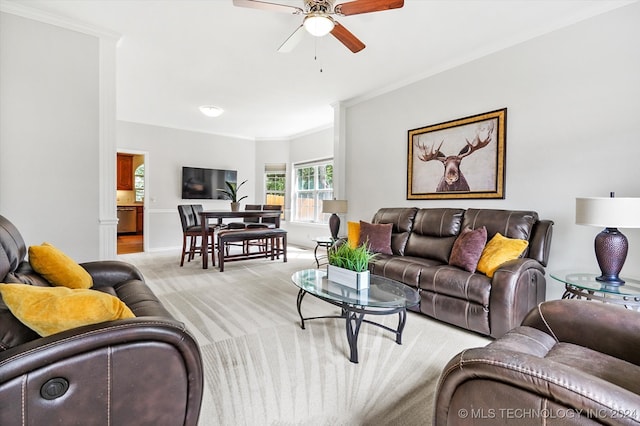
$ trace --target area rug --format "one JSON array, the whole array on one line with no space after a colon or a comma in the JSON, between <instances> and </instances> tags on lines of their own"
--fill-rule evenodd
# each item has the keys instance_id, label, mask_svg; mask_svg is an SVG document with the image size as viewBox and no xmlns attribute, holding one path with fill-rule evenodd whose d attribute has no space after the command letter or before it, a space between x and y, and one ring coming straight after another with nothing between
<instances>
[{"instance_id":1,"label":"area rug","mask_svg":"<svg viewBox=\"0 0 640 426\"><path fill-rule=\"evenodd\" d=\"M358 340L359 364L350 363L344 321L337 319L319 319L306 322L306 329L301 329L296 306L297 287L290 281L292 273L301 269L314 268L316 264L311 251L289 247L288 263L264 259L227 263L223 274L214 267L204 271L198 258L179 267L179 251L120 255L120 259L135 264L170 312L187 326L199 343L203 354L205 385L200 425L421 425L431 423L436 385L443 366L456 354L466 348L483 346L490 342L487 338L444 324L415 313L409 313L401 345L396 344L392 334L378 327L363 323ZM337 308L308 295L303 302L302 309L305 316L338 314ZM390 327L396 327L397 315L374 318Z\"/></svg>"}]
</instances>

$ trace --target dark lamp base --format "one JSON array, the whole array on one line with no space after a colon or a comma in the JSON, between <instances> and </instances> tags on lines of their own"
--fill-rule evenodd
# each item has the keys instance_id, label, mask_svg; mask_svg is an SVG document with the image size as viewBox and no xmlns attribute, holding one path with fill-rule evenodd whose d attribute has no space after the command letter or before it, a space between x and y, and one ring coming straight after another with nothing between
<instances>
[{"instance_id":1,"label":"dark lamp base","mask_svg":"<svg viewBox=\"0 0 640 426\"><path fill-rule=\"evenodd\" d=\"M619 278L619 274L625 262L628 250L628 239L616 228L606 228L595 237L595 252L597 261L601 271L601 275L595 280L611 285L623 285L625 281Z\"/></svg>"},{"instance_id":2,"label":"dark lamp base","mask_svg":"<svg viewBox=\"0 0 640 426\"><path fill-rule=\"evenodd\" d=\"M618 275L612 276L608 276L602 275L597 277L596 276L596 280L607 284L613 286L623 285L626 282L617 276Z\"/></svg>"},{"instance_id":3,"label":"dark lamp base","mask_svg":"<svg viewBox=\"0 0 640 426\"><path fill-rule=\"evenodd\" d=\"M337 214L335 213L334 213L330 216L329 221L329 225L332 237L335 240L337 240L340 226L340 220Z\"/></svg>"}]
</instances>

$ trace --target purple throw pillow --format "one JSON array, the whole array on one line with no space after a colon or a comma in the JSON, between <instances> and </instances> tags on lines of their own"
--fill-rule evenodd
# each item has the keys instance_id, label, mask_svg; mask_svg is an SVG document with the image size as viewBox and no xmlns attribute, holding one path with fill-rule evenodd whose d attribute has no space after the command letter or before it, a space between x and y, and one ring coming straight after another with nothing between
<instances>
[{"instance_id":1,"label":"purple throw pillow","mask_svg":"<svg viewBox=\"0 0 640 426\"><path fill-rule=\"evenodd\" d=\"M360 230L359 245L366 243L369 250L375 253L389 254L389 255L393 254L391 247L391 237L393 225L392 223L384 224L373 224L361 221L360 222Z\"/></svg>"},{"instance_id":2,"label":"purple throw pillow","mask_svg":"<svg viewBox=\"0 0 640 426\"><path fill-rule=\"evenodd\" d=\"M454 243L448 264L459 267L469 272L475 272L480 258L487 241L487 229L483 226L475 230L467 227L461 232Z\"/></svg>"}]
</instances>

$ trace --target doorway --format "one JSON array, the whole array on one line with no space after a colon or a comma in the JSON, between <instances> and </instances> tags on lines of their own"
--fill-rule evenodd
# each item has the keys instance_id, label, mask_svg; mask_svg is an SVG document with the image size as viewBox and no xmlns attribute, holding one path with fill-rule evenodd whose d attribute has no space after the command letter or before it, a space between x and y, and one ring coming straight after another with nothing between
<instances>
[{"instance_id":1,"label":"doorway","mask_svg":"<svg viewBox=\"0 0 640 426\"><path fill-rule=\"evenodd\" d=\"M117 151L117 176L116 201L118 221L117 238L117 255L123 254L144 252L145 206L146 173L145 168L145 153L122 150Z\"/></svg>"}]
</instances>

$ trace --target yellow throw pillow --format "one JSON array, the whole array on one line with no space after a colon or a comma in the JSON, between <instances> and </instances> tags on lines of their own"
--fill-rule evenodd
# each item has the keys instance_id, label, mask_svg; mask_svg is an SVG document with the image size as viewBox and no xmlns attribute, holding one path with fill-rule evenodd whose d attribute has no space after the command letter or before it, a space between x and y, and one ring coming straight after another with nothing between
<instances>
[{"instance_id":1,"label":"yellow throw pillow","mask_svg":"<svg viewBox=\"0 0 640 426\"><path fill-rule=\"evenodd\" d=\"M102 322L135 317L131 310L117 297L99 291L87 289L71 289L64 287L41 287L23 284L0 284L0 293L5 303L14 316L27 326L43 337L85 325L94 324Z\"/></svg>"},{"instance_id":2,"label":"yellow throw pillow","mask_svg":"<svg viewBox=\"0 0 640 426\"><path fill-rule=\"evenodd\" d=\"M93 283L91 275L76 262L51 244L44 242L41 246L29 246L29 261L34 270L46 278L52 285L73 288L82 288L87 289L92 287Z\"/></svg>"},{"instance_id":3,"label":"yellow throw pillow","mask_svg":"<svg viewBox=\"0 0 640 426\"><path fill-rule=\"evenodd\" d=\"M510 260L517 259L524 251L528 245L528 241L519 239L513 239L502 236L499 232L486 244L477 266L477 270L491 278L500 265Z\"/></svg>"},{"instance_id":4,"label":"yellow throw pillow","mask_svg":"<svg viewBox=\"0 0 640 426\"><path fill-rule=\"evenodd\" d=\"M359 244L360 234L360 222L353 222L349 221L347 224L348 243L351 248L357 248Z\"/></svg>"}]
</instances>

